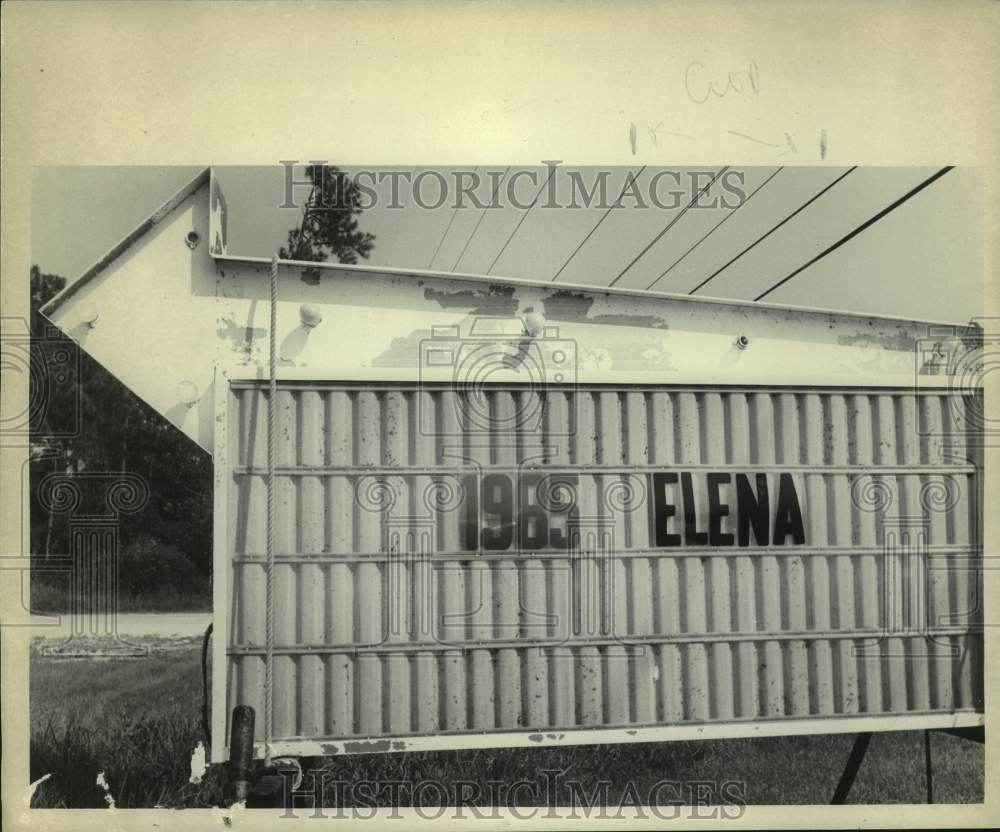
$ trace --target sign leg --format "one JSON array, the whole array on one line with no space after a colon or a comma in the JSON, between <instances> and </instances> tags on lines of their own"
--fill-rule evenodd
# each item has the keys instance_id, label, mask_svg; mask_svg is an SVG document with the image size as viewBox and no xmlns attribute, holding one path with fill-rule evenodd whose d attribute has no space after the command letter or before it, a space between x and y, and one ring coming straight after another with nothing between
<instances>
[{"instance_id":1,"label":"sign leg","mask_svg":"<svg viewBox=\"0 0 1000 832\"><path fill-rule=\"evenodd\" d=\"M862 762L872 737L872 732L863 732L858 734L831 802L834 805L844 804Z\"/></svg>"},{"instance_id":2,"label":"sign leg","mask_svg":"<svg viewBox=\"0 0 1000 832\"><path fill-rule=\"evenodd\" d=\"M925 776L926 788L926 801L928 805L933 803L932 765L931 750L931 731L926 729L923 731L924 737Z\"/></svg>"}]
</instances>

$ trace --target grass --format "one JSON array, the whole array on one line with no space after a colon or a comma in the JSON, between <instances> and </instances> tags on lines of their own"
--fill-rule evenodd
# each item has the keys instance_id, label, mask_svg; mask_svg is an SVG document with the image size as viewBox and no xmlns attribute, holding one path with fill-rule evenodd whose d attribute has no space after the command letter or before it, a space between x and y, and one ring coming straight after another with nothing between
<instances>
[{"instance_id":1,"label":"grass","mask_svg":"<svg viewBox=\"0 0 1000 832\"><path fill-rule=\"evenodd\" d=\"M118 612L125 613L173 612L210 612L212 607L211 595L209 590L197 593L166 590L149 596L119 594L117 601ZM38 614L57 614L70 612L71 606L69 587L61 584L55 584L33 576L31 588L31 611Z\"/></svg>"},{"instance_id":2,"label":"grass","mask_svg":"<svg viewBox=\"0 0 1000 832\"><path fill-rule=\"evenodd\" d=\"M95 808L105 806L104 791L96 786L97 773L102 770L118 807L187 806L211 806L221 799L221 772L216 772L202 785L189 784L191 754L202 735L200 724L201 692L200 653L194 645L183 651L137 659L55 659L32 654L30 685L30 765L32 782L50 773L34 794L33 807Z\"/></svg>"},{"instance_id":3,"label":"grass","mask_svg":"<svg viewBox=\"0 0 1000 832\"><path fill-rule=\"evenodd\" d=\"M104 807L104 791L95 785L98 772L103 771L118 808L215 806L222 800L223 772L213 765L202 784L189 784L191 752L200 739L201 677L198 648L194 643L186 650L139 659L59 659L33 654L31 670L31 780L51 775L35 792L34 807ZM393 781L416 784L432 779L444 783L530 780L541 783L541 770L561 770L560 781L577 780L589 796L599 781L610 781L608 793L611 806L617 806L630 780L643 800L657 780L739 782L749 804L828 803L854 739L853 734L672 743L359 755L306 762L323 771L324 782ZM924 795L922 732L875 734L848 801L854 803L923 803ZM945 804L983 801L984 756L982 745L939 733L933 733L935 801ZM442 798L431 789L419 803L433 805ZM563 787L554 802L566 803L569 792ZM534 802L524 791L517 798L522 805ZM328 803L338 796L330 789Z\"/></svg>"}]
</instances>

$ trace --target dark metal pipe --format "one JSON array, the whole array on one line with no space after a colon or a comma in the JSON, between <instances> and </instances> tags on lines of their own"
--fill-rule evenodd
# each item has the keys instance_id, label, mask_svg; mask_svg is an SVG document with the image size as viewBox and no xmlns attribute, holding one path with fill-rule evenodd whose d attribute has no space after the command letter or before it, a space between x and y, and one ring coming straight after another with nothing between
<instances>
[{"instance_id":1,"label":"dark metal pipe","mask_svg":"<svg viewBox=\"0 0 1000 832\"><path fill-rule=\"evenodd\" d=\"M252 786L255 721L255 713L252 707L241 704L233 709L231 723L229 770L229 780L234 802L246 802Z\"/></svg>"},{"instance_id":2,"label":"dark metal pipe","mask_svg":"<svg viewBox=\"0 0 1000 832\"><path fill-rule=\"evenodd\" d=\"M213 623L209 623L203 637L201 658L203 695L202 710L202 727L205 738L206 747L211 748L210 699L208 667L209 644L213 629Z\"/></svg>"}]
</instances>

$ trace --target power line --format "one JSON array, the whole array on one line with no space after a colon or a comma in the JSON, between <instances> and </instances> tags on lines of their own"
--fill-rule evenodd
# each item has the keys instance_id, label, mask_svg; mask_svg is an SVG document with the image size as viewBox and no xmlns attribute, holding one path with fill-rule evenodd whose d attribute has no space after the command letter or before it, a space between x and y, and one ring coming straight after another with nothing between
<instances>
[{"instance_id":1,"label":"power line","mask_svg":"<svg viewBox=\"0 0 1000 832\"><path fill-rule=\"evenodd\" d=\"M629 269L640 259L685 215L687 211L718 179L728 168L728 166L722 168L716 173L708 184L698 192L686 206L656 235L608 285L610 287L614 286Z\"/></svg>"},{"instance_id":2,"label":"power line","mask_svg":"<svg viewBox=\"0 0 1000 832\"><path fill-rule=\"evenodd\" d=\"M691 296L723 271L792 219L807 207L818 199L858 167L854 165L822 189L805 203L786 217L767 232L745 248L712 274L688 292Z\"/></svg>"},{"instance_id":3,"label":"power line","mask_svg":"<svg viewBox=\"0 0 1000 832\"><path fill-rule=\"evenodd\" d=\"M459 263L463 257L482 222L485 217L489 206L483 208L483 210L467 241L453 267L453 271L457 269ZM502 181L510 170L510 165L505 169L504 173L497 182L492 195L490 204L494 203Z\"/></svg>"},{"instance_id":4,"label":"power line","mask_svg":"<svg viewBox=\"0 0 1000 832\"><path fill-rule=\"evenodd\" d=\"M486 274L490 274L492 270L512 240L532 209L537 203L540 196L555 172L556 166L551 166L549 175L536 194L532 202L524 212L510 235L496 256L487 270Z\"/></svg>"},{"instance_id":5,"label":"power line","mask_svg":"<svg viewBox=\"0 0 1000 832\"><path fill-rule=\"evenodd\" d=\"M784 167L779 167L749 194L749 196L733 209L718 223L713 227L676 260L647 287L648 290L652 289L654 285L662 279L677 265L690 254L713 233L723 224L729 219L759 191L773 179Z\"/></svg>"},{"instance_id":6,"label":"power line","mask_svg":"<svg viewBox=\"0 0 1000 832\"><path fill-rule=\"evenodd\" d=\"M597 222L569 256L565 262L555 274L552 279L553 283L559 277L562 272L604 221L613 209L619 206L627 188L629 187L630 182L634 184L638 178L645 170L646 166L644 165L634 174L627 176L621 192L617 200L608 208Z\"/></svg>"},{"instance_id":7,"label":"power line","mask_svg":"<svg viewBox=\"0 0 1000 832\"><path fill-rule=\"evenodd\" d=\"M450 219L444 232L429 262L427 268L430 269L440 250L446 237L450 230L457 214L459 207L457 199L456 200L456 204ZM478 169L477 165L473 170L474 175Z\"/></svg>"},{"instance_id":8,"label":"power line","mask_svg":"<svg viewBox=\"0 0 1000 832\"><path fill-rule=\"evenodd\" d=\"M786 283L804 270L846 243L897 208L951 170L955 166L946 166L908 192L836 242L758 296L754 300L759 301L779 287Z\"/></svg>"}]
</instances>

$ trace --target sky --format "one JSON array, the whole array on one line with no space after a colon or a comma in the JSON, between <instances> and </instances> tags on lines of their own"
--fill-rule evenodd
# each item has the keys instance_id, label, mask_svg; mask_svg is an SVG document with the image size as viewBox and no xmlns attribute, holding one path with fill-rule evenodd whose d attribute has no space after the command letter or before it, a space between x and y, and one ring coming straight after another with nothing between
<instances>
[{"instance_id":1,"label":"sky","mask_svg":"<svg viewBox=\"0 0 1000 832\"><path fill-rule=\"evenodd\" d=\"M954 169L810 266L800 268L933 174L933 168L728 168L730 180L749 196L734 212L731 205L683 210L690 196L722 168L606 168L608 201L613 203L632 174L644 206L631 199L609 212L605 207L546 208L544 195L526 211L551 170L541 166L518 177L503 165L463 167L483 178L475 192L487 203L499 182L501 208L482 210L471 204L456 211L452 193L440 208L419 207L410 188L400 187L397 207L390 206L388 178L379 189L379 203L360 214L360 227L376 235L369 265L526 278L567 283L618 286L750 300L782 278L795 275L765 298L769 302L960 323L982 315L981 246L982 197L976 169ZM198 167L35 168L32 199L32 258L43 270L74 279L200 171ZM268 257L301 219L301 208L283 208L285 169L278 166L215 168L229 211L229 254ZM600 169L560 166L551 179L552 194L561 205L572 201L573 170L578 182L593 188ZM436 180L428 174L422 194L425 205L439 202ZM455 168L439 168L446 181L453 184ZM667 191L680 181L676 205ZM721 178L706 193L720 195ZM298 188L293 201L301 200L309 189ZM655 191L662 203L657 207L649 196ZM511 192L522 207L510 204Z\"/></svg>"}]
</instances>

